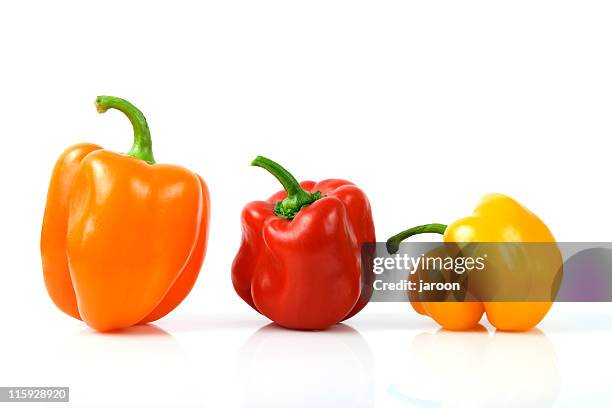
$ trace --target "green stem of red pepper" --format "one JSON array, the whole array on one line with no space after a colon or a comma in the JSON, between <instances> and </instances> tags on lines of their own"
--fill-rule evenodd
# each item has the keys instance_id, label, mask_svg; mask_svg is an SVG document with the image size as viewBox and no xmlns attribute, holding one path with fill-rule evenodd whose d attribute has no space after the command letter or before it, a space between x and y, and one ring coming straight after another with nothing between
<instances>
[{"instance_id":1,"label":"green stem of red pepper","mask_svg":"<svg viewBox=\"0 0 612 408\"><path fill-rule=\"evenodd\" d=\"M251 165L264 168L279 180L287 193L287 198L276 203L274 210L276 215L290 220L293 219L302 208L311 204L324 196L320 191L311 193L304 190L294 176L279 164L269 159L262 156L258 156L252 161Z\"/></svg>"},{"instance_id":2,"label":"green stem of red pepper","mask_svg":"<svg viewBox=\"0 0 612 408\"><path fill-rule=\"evenodd\" d=\"M152 143L150 133L147 122L142 112L129 102L123 99L111 96L98 96L95 102L97 112L104 113L110 108L119 110L127 116L133 126L134 136L134 143L127 155L143 160L151 165L155 163L152 150Z\"/></svg>"},{"instance_id":3,"label":"green stem of red pepper","mask_svg":"<svg viewBox=\"0 0 612 408\"><path fill-rule=\"evenodd\" d=\"M399 250L400 242L412 236L425 233L431 233L444 234L447 227L447 225L436 223L432 223L418 226L405 230L393 236L388 239L386 245L388 253L393 254Z\"/></svg>"}]
</instances>

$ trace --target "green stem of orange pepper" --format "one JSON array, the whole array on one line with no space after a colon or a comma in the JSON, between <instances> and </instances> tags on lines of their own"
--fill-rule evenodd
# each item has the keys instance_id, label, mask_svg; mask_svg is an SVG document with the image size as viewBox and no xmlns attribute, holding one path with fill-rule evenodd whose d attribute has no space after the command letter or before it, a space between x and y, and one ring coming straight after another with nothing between
<instances>
[{"instance_id":1,"label":"green stem of orange pepper","mask_svg":"<svg viewBox=\"0 0 612 408\"><path fill-rule=\"evenodd\" d=\"M129 102L121 98L110 96L97 96L95 103L98 112L103 113L110 108L119 110L127 116L133 126L134 136L133 146L127 155L143 160L151 165L155 163L153 155L151 138L150 133L146 119L141 111Z\"/></svg>"}]
</instances>

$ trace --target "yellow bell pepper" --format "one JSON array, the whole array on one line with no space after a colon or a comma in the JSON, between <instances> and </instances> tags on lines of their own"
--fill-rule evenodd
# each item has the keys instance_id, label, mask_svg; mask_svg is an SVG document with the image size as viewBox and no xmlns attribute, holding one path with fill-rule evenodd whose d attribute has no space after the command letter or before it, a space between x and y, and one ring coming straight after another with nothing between
<instances>
[{"instance_id":1,"label":"yellow bell pepper","mask_svg":"<svg viewBox=\"0 0 612 408\"><path fill-rule=\"evenodd\" d=\"M540 219L521 204L509 197L501 194L489 194L481 199L472 215L458 220L448 226L441 224L428 224L406 230L390 238L387 243L390 252L397 252L401 241L413 235L424 233L441 233L445 242L466 243L472 242L497 243L501 242L512 243L556 243L552 233ZM443 327L450 330L465 330L475 328L485 312L490 323L497 329L511 331L526 331L536 326L545 316L552 305L552 301L538 301L546 297L542 296L536 301L498 301L432 302L413 300L411 295L411 302L414 309L419 313L430 317ZM524 257L512 262L513 268L506 277L505 284L521 285L521 278L531 273L543 273L547 276L537 278L550 284L549 289L553 287L562 263L560 251L556 245L546 245L547 252L544 260ZM545 262L544 266L533 267L539 262Z\"/></svg>"}]
</instances>

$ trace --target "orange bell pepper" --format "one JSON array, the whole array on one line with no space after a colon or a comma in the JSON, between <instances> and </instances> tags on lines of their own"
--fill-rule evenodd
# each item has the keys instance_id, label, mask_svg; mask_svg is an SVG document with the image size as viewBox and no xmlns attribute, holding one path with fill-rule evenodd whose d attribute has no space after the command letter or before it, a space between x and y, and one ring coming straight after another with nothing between
<instances>
[{"instance_id":1,"label":"orange bell pepper","mask_svg":"<svg viewBox=\"0 0 612 408\"><path fill-rule=\"evenodd\" d=\"M41 255L45 282L49 295L59 309L101 331L119 329L156 320L170 312L188 295L194 284L203 262L207 241L209 213L209 197L207 187L201 176L176 165L155 164L148 125L142 113L127 101L109 96L99 96L96 101L97 110L102 113L111 108L120 110L129 118L134 130L134 145L127 154L114 153L92 144L81 144L70 147L58 159L51 177L41 235Z\"/></svg>"},{"instance_id":2,"label":"orange bell pepper","mask_svg":"<svg viewBox=\"0 0 612 408\"><path fill-rule=\"evenodd\" d=\"M536 247L523 246L524 252L532 252L524 258L533 258L526 264L520 259L512 263L514 270L508 272L505 282L520 286L521 282L512 282L531 273L546 274L538 277L542 287L553 288L562 264L561 253L550 230L538 217L512 198L501 194L490 194L482 198L472 215L456 221L448 226L441 224L428 224L408 229L390 238L387 242L387 247L390 253L397 252L401 241L411 236L423 233L441 233L445 242L464 243L474 242L495 243L553 243L544 247L546 253L532 253L537 251ZM516 331L526 331L536 326L545 316L552 305L552 301L488 301L442 302L420 301L411 296L411 304L418 313L432 318L445 329L454 330L467 330L477 326L484 312L491 324L499 330ZM537 271L528 270L537 264ZM512 257L511 253L497 255Z\"/></svg>"}]
</instances>

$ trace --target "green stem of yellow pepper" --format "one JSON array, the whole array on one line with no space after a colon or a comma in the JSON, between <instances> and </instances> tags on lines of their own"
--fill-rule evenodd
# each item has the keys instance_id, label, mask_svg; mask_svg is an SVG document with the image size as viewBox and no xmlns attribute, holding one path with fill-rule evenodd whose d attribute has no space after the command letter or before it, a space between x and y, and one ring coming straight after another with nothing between
<instances>
[{"instance_id":1,"label":"green stem of yellow pepper","mask_svg":"<svg viewBox=\"0 0 612 408\"><path fill-rule=\"evenodd\" d=\"M399 233L393 236L388 239L386 244L387 250L390 254L394 254L399 250L399 246L402 241L414 235L426 233L431 233L444 234L444 233L448 225L437 223L432 223L418 226L410 228Z\"/></svg>"}]
</instances>

